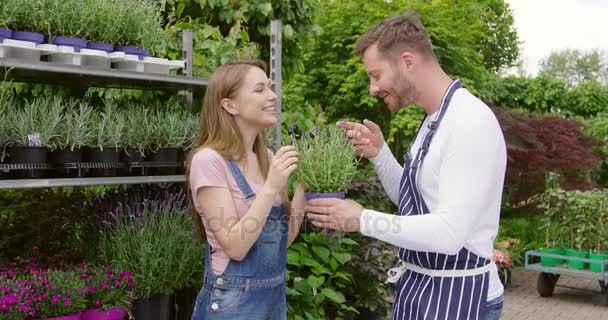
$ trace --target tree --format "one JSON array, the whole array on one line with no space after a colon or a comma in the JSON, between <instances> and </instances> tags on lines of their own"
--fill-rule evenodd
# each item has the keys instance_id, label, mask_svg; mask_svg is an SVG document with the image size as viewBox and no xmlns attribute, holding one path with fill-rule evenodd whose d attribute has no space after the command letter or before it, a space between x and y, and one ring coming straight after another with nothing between
<instances>
[{"instance_id":1,"label":"tree","mask_svg":"<svg viewBox=\"0 0 608 320\"><path fill-rule=\"evenodd\" d=\"M283 25L282 32L282 54L285 73L284 77L294 72L303 70L302 53L299 42L308 35L314 35L317 28L312 22L319 0L167 0L157 0L163 8L169 25L174 24L177 20L186 24L183 26L197 30L212 28L218 30L214 40L225 38L230 43L240 42L256 44L255 54L268 62L270 54L270 22L275 19L281 19ZM201 43L206 42L205 47L198 49L205 50L212 46L208 38L201 38ZM212 52L215 56L205 55L206 58L213 60L218 56L222 56L222 52ZM223 59L236 58L234 54ZM253 51L249 50L247 54L252 55Z\"/></svg>"},{"instance_id":2,"label":"tree","mask_svg":"<svg viewBox=\"0 0 608 320\"><path fill-rule=\"evenodd\" d=\"M319 14L313 22L322 28L323 33L306 41L303 60L307 71L296 75L284 86L284 110L288 113L303 109L302 102L322 106L330 123L341 118L359 119L368 118L380 124L387 131L394 127L406 130L416 126L411 124L419 121L418 115L407 113L392 115L388 112L381 101L368 93L369 81L360 58L354 56L353 51L355 40L370 27L389 15L405 12L408 8L417 10L430 35L438 59L445 70L452 76L461 78L470 87L478 86L487 73L510 65L517 59L517 37L513 30L511 13L504 0L464 1L449 0L428 2L405 0L395 0L388 2L381 0L321 0ZM396 152L400 152L410 139L399 139L410 132L398 132L394 135Z\"/></svg>"},{"instance_id":3,"label":"tree","mask_svg":"<svg viewBox=\"0 0 608 320\"><path fill-rule=\"evenodd\" d=\"M548 76L556 78L564 81L571 86L576 85L589 80L608 84L608 64L606 52L599 49L594 49L586 52L576 49L566 49L559 51L554 51L541 61L539 75Z\"/></svg>"},{"instance_id":4,"label":"tree","mask_svg":"<svg viewBox=\"0 0 608 320\"><path fill-rule=\"evenodd\" d=\"M534 194L544 191L545 172L554 171L560 172L564 180L561 184L565 189L577 189L582 190L594 188L598 185L595 179L600 171L601 151L596 148L600 146L599 141L583 132L583 124L577 121L554 116L533 117L507 108L499 107L492 107L495 113L503 131L507 145L507 170L505 182L505 202L514 203L527 199Z\"/></svg>"}]
</instances>

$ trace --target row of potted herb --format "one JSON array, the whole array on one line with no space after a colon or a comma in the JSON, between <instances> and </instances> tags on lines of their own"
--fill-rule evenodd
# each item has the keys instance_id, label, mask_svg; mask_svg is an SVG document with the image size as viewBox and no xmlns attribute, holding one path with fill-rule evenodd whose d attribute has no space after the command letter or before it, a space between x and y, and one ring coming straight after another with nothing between
<instances>
[{"instance_id":1,"label":"row of potted herb","mask_svg":"<svg viewBox=\"0 0 608 320\"><path fill-rule=\"evenodd\" d=\"M542 219L545 236L545 248L540 248L539 252L557 255L608 262L608 190L602 189L585 191L575 190L565 190L554 183L546 191L530 199L526 203L534 203L545 212ZM569 268L576 269L584 269L588 267L592 272L602 272L602 263L589 263L582 261L549 257L541 257L541 262L543 266L553 267L566 263ZM556 180L555 175L551 173L550 180Z\"/></svg>"},{"instance_id":2,"label":"row of potted herb","mask_svg":"<svg viewBox=\"0 0 608 320\"><path fill-rule=\"evenodd\" d=\"M171 109L158 105L151 108L133 103L120 108L113 102L106 102L100 113L87 102L56 97L43 97L21 103L14 99L8 99L0 107L5 120L0 124L0 145L4 163L47 163L47 151L50 151L49 162L54 163L97 162L121 162L121 149L126 156L122 158L129 162L144 161L146 156L157 157L170 153L172 157L160 160L171 162L182 161L184 149L190 149L197 135L198 119L195 115L182 111L180 107ZM82 156L82 150L87 146L89 151Z\"/></svg>"},{"instance_id":3,"label":"row of potted herb","mask_svg":"<svg viewBox=\"0 0 608 320\"><path fill-rule=\"evenodd\" d=\"M137 55L141 58L150 55L150 51L158 51L166 36L162 27L160 9L155 1L149 0L22 0L18 1L0 1L0 43L6 38L34 42L39 44L47 41L54 44L74 47L77 53L83 48L102 50L107 52L120 51Z\"/></svg>"}]
</instances>

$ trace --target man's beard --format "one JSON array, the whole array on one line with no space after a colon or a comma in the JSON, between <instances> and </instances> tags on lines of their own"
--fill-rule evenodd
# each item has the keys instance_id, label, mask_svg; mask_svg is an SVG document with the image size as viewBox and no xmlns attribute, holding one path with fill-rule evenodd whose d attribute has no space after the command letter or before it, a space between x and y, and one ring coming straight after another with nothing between
<instances>
[{"instance_id":1,"label":"man's beard","mask_svg":"<svg viewBox=\"0 0 608 320\"><path fill-rule=\"evenodd\" d=\"M415 85L410 81L403 75L399 74L397 78L397 84L395 89L395 93L397 100L398 105L394 107L398 109L404 108L411 104L415 102L417 90Z\"/></svg>"}]
</instances>

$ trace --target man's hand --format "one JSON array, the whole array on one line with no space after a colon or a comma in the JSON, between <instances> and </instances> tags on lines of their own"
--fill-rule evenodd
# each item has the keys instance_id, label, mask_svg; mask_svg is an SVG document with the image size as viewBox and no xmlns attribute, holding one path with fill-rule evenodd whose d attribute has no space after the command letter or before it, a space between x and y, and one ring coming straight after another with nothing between
<instances>
[{"instance_id":1,"label":"man's hand","mask_svg":"<svg viewBox=\"0 0 608 320\"><path fill-rule=\"evenodd\" d=\"M368 120L364 120L362 124L346 121L341 121L337 122L337 126L346 129L346 134L355 148L357 154L366 158L371 158L377 156L381 148L384 144L384 138L380 128L374 123Z\"/></svg>"},{"instance_id":2,"label":"man's hand","mask_svg":"<svg viewBox=\"0 0 608 320\"><path fill-rule=\"evenodd\" d=\"M348 232L358 232L360 229L360 218L364 208L356 202L349 199L321 198L309 200L306 209L307 215L308 217L316 227L333 229Z\"/></svg>"}]
</instances>

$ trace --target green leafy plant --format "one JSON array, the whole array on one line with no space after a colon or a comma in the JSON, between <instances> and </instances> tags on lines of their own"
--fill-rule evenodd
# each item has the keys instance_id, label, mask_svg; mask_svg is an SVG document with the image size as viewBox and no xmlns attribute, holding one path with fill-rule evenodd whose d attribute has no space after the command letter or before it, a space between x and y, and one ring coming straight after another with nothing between
<instances>
[{"instance_id":1,"label":"green leafy plant","mask_svg":"<svg viewBox=\"0 0 608 320\"><path fill-rule=\"evenodd\" d=\"M307 192L321 193L324 192L341 192L346 191L350 184L356 171L360 158L356 155L354 150L343 129L339 129L335 127L331 127L324 129L319 129L312 133L306 132L297 139L294 138L293 142L297 147L299 154L298 168L296 170L296 179L303 184Z\"/></svg>"},{"instance_id":2,"label":"green leafy plant","mask_svg":"<svg viewBox=\"0 0 608 320\"><path fill-rule=\"evenodd\" d=\"M287 264L288 262L287 281L288 318L297 320L304 319L329 319L342 318L347 313L359 313L347 301L344 293L352 283L354 276L347 265L352 259L351 251L358 244L347 237L341 237L334 239L315 232L302 235L303 241L292 244L288 249Z\"/></svg>"},{"instance_id":3,"label":"green leafy plant","mask_svg":"<svg viewBox=\"0 0 608 320\"><path fill-rule=\"evenodd\" d=\"M13 22L16 18L16 15L11 11L16 7L12 4L8 4L9 1L3 1L1 2L0 3L0 27L7 27L13 24Z\"/></svg>"},{"instance_id":4,"label":"green leafy plant","mask_svg":"<svg viewBox=\"0 0 608 320\"><path fill-rule=\"evenodd\" d=\"M125 122L123 137L124 148L131 148L137 151L143 156L146 150L150 149L154 140L155 126L154 128L152 116L149 109L135 103L131 103L125 108L122 111Z\"/></svg>"},{"instance_id":5,"label":"green leafy plant","mask_svg":"<svg viewBox=\"0 0 608 320\"><path fill-rule=\"evenodd\" d=\"M120 32L123 21L123 16L130 13L122 10L124 5L125 1L106 0L107 1L88 0L84 0L85 8L90 12L89 21L90 25L83 30L83 37L90 41L112 43L116 43L121 36Z\"/></svg>"},{"instance_id":6,"label":"green leafy plant","mask_svg":"<svg viewBox=\"0 0 608 320\"><path fill-rule=\"evenodd\" d=\"M194 237L193 226L188 209L183 206L183 196L174 202L148 201L115 210L106 222L107 226L102 235L100 245L101 257L119 270L128 270L133 273L133 278L137 283L135 291L139 297L155 294L169 294L178 289L189 287L200 281L204 267L204 247Z\"/></svg>"},{"instance_id":7,"label":"green leafy plant","mask_svg":"<svg viewBox=\"0 0 608 320\"><path fill-rule=\"evenodd\" d=\"M76 270L61 271L55 270L49 270L46 276L49 286L41 282L35 287L37 292L45 298L37 304L37 317L48 318L71 315L77 314L85 308L85 298L77 291L85 289L85 281L80 277L80 273Z\"/></svg>"},{"instance_id":8,"label":"green leafy plant","mask_svg":"<svg viewBox=\"0 0 608 320\"><path fill-rule=\"evenodd\" d=\"M23 0L21 1L4 1L4 10L2 13L14 18L3 18L10 22L5 25L10 29L18 31L27 31L47 34L50 28L49 17L51 13L48 9L49 0Z\"/></svg>"},{"instance_id":9,"label":"green leafy plant","mask_svg":"<svg viewBox=\"0 0 608 320\"><path fill-rule=\"evenodd\" d=\"M187 121L188 115L187 113L178 108L172 108L164 110L158 109L152 116L152 125L154 126L153 139L154 144L152 149L165 148L181 148L191 136L186 134L184 128Z\"/></svg>"},{"instance_id":10,"label":"green leafy plant","mask_svg":"<svg viewBox=\"0 0 608 320\"><path fill-rule=\"evenodd\" d=\"M60 123L62 122L63 116L63 101L57 97L45 97L43 98L36 98L25 102L22 108L13 108L6 113L8 125L10 126L10 138L8 144L16 146L30 146L30 138L39 139L40 145L52 149L56 147Z\"/></svg>"},{"instance_id":11,"label":"green leafy plant","mask_svg":"<svg viewBox=\"0 0 608 320\"><path fill-rule=\"evenodd\" d=\"M52 0L41 1L45 4L46 13L49 13L48 19L49 29L48 33L52 36L81 37L84 37L85 31L90 28L98 27L92 24L91 17L95 12L91 6L94 2L90 0L64 0L60 1ZM107 1L98 1L102 3Z\"/></svg>"},{"instance_id":12,"label":"green leafy plant","mask_svg":"<svg viewBox=\"0 0 608 320\"><path fill-rule=\"evenodd\" d=\"M96 114L92 117L92 129L94 136L91 146L98 147L103 150L103 148L118 148L122 146L125 121L123 114L119 111L117 107L113 102L106 100L103 112Z\"/></svg>"},{"instance_id":13,"label":"green leafy plant","mask_svg":"<svg viewBox=\"0 0 608 320\"><path fill-rule=\"evenodd\" d=\"M68 148L73 151L74 149L89 145L93 142L94 135L91 126L91 122L94 116L94 110L86 101L66 100L66 112L63 120L60 126L57 148Z\"/></svg>"}]
</instances>

